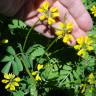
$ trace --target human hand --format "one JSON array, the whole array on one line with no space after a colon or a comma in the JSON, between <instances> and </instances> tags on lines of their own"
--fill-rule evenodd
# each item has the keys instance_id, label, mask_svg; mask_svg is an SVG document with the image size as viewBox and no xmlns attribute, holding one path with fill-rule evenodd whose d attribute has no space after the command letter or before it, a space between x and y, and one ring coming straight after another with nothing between
<instances>
[{"instance_id":1,"label":"human hand","mask_svg":"<svg viewBox=\"0 0 96 96\"><path fill-rule=\"evenodd\" d=\"M47 0L53 5L51 6L56 6L58 9L60 16L60 21L65 22L67 23L67 22L71 21L73 24L73 29L72 34L74 38L72 41L71 43L70 41L70 45L74 45L75 43L76 38L77 38L82 35L85 36L86 36L86 32L88 32L92 27L92 21L90 15L89 15L81 1L82 0L56 0L58 1L54 0ZM27 0L27 2L24 7L25 7L24 12L26 12L22 15L24 16L23 19L24 19L26 24L30 26L34 25L34 24L38 19L38 15L39 15L37 11L37 10L40 6L40 4L41 4L46 0L34 0L34 4L32 1L33 0ZM38 32L46 36L51 38L55 36L50 33L52 32L48 32L51 30L46 30L46 31L45 33L46 26L42 24L39 25L34 28L37 32ZM58 27L59 26L58 24L60 23L57 23L52 26ZM66 13L66 20L64 21L64 17Z\"/></svg>"}]
</instances>

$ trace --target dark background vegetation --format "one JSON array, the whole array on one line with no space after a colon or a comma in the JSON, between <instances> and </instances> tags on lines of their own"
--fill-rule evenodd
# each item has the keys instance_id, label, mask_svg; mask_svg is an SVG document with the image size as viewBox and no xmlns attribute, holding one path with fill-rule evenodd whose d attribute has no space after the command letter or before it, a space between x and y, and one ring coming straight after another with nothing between
<instances>
[{"instance_id":1,"label":"dark background vegetation","mask_svg":"<svg viewBox=\"0 0 96 96\"><path fill-rule=\"evenodd\" d=\"M9 47L9 45L16 49L16 52L20 51L17 48L17 43L21 43L23 45L25 37L28 31L29 27L26 29L19 29L11 30L8 28L8 24L11 24L12 23L12 19L14 18L10 18L2 16L0 18L0 41L2 41L4 39L8 39L9 41L9 43L7 44L0 44L0 61L1 61L3 57L7 54L6 49L8 45ZM60 40L58 41L57 41L49 51L51 52L55 52L54 51L62 48L64 49L60 51L55 54L52 55L52 57L55 57L65 62L67 62L71 60L73 63L78 60L77 56L76 56L75 52L72 48L65 45L61 42L61 40ZM32 31L28 39L27 45L26 49L34 44L41 44L47 48L50 43L51 43L53 39L49 39L45 37L38 34L37 32L33 31ZM74 96L74 90L63 89L62 87L62 89L54 87L53 87L50 92L49 92L47 96ZM4 74L0 73L0 96L10 96L10 93L7 92L4 87L5 87L5 85L1 83L2 77L3 79L3 75ZM0 62L0 70L2 69L5 64L5 63ZM13 35L12 33L13 31Z\"/></svg>"}]
</instances>

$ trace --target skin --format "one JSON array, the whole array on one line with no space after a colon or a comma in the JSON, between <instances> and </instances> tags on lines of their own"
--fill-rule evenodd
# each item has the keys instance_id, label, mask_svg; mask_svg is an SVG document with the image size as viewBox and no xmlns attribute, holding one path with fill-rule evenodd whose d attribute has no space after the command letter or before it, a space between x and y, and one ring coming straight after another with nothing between
<instances>
[{"instance_id":1,"label":"skin","mask_svg":"<svg viewBox=\"0 0 96 96\"><path fill-rule=\"evenodd\" d=\"M74 39L67 44L72 45L74 45L76 42L76 38L77 38L82 35L85 36L86 36L86 32L88 32L92 27L92 22L91 18L89 14L86 10L81 0L47 0L50 2L51 6L54 6L58 8L60 16L60 21L59 20L56 24L52 25L57 28L59 27L59 22L62 21L62 22L66 22L66 23L70 21L73 23L73 29L72 34L74 38L72 38ZM27 1L24 6L25 6L25 9L22 8L21 11L22 12L23 9L24 11L23 15L22 13L21 13L20 13L22 18L24 19L26 24L30 26L31 26L38 20L38 16L41 14L38 14L37 10L44 1L45 3L45 0L34 0L34 4L32 1L33 0L27 0ZM42 34L47 37L52 38L55 36L52 34L51 33L53 32L49 32L51 31L47 29L46 31L46 27L43 23L42 25L39 21L38 26L37 25L34 29L41 34ZM66 13L66 20L64 21L64 17Z\"/></svg>"}]
</instances>

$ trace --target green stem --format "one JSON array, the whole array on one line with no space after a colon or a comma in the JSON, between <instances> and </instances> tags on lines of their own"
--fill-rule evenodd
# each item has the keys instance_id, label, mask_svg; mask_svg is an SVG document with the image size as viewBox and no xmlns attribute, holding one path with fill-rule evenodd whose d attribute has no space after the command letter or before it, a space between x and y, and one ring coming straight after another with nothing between
<instances>
[{"instance_id":1,"label":"green stem","mask_svg":"<svg viewBox=\"0 0 96 96\"><path fill-rule=\"evenodd\" d=\"M61 49L56 50L49 55L51 55L55 54L65 49L64 48L63 46Z\"/></svg>"},{"instance_id":2,"label":"green stem","mask_svg":"<svg viewBox=\"0 0 96 96\"><path fill-rule=\"evenodd\" d=\"M45 53L41 56L39 60L44 56L44 54L49 58L49 57L46 53L53 45L58 39L57 37L56 39L54 39L51 43L51 45L50 43L48 47L45 51Z\"/></svg>"},{"instance_id":3,"label":"green stem","mask_svg":"<svg viewBox=\"0 0 96 96\"><path fill-rule=\"evenodd\" d=\"M57 37L56 39L54 39L51 43L51 45L50 43L48 47L45 52L45 53L49 50L58 39Z\"/></svg>"},{"instance_id":4,"label":"green stem","mask_svg":"<svg viewBox=\"0 0 96 96\"><path fill-rule=\"evenodd\" d=\"M24 44L23 47L23 51L25 48L26 44L28 40L29 34L30 34L32 30L38 22L40 20L37 20L34 24L29 30L25 38Z\"/></svg>"}]
</instances>

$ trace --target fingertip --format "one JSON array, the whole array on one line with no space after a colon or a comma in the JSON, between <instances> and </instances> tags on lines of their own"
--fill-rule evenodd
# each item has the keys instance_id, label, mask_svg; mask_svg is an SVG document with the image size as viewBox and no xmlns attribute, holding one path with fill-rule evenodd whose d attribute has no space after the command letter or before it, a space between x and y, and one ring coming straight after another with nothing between
<instances>
[{"instance_id":1,"label":"fingertip","mask_svg":"<svg viewBox=\"0 0 96 96\"><path fill-rule=\"evenodd\" d=\"M73 38L68 42L66 43L70 46L74 46L76 43L76 42L75 38Z\"/></svg>"},{"instance_id":2,"label":"fingertip","mask_svg":"<svg viewBox=\"0 0 96 96\"><path fill-rule=\"evenodd\" d=\"M78 28L77 30L72 32L72 34L75 39L75 40L81 36L87 36L87 33L82 30Z\"/></svg>"},{"instance_id":3,"label":"fingertip","mask_svg":"<svg viewBox=\"0 0 96 96\"><path fill-rule=\"evenodd\" d=\"M93 25L93 23L91 17L87 11L83 14L77 19L76 20L80 28L86 32L87 31L91 30Z\"/></svg>"}]
</instances>

